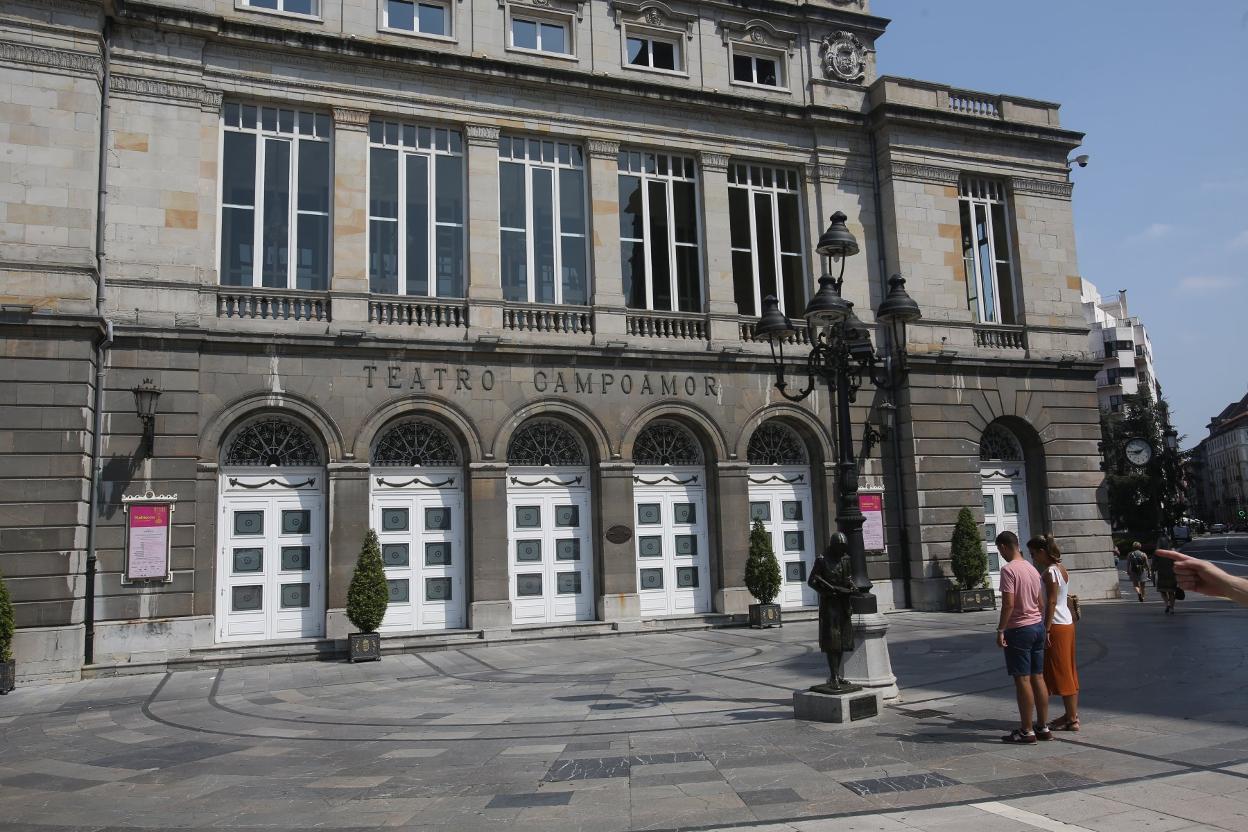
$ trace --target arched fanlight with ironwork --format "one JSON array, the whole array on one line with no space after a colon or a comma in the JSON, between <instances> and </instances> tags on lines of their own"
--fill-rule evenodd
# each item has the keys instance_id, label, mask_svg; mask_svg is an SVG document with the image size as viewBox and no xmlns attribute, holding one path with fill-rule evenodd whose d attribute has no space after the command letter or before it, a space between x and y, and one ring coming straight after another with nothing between
<instances>
[{"instance_id":1,"label":"arched fanlight with ironwork","mask_svg":"<svg viewBox=\"0 0 1248 832\"><path fill-rule=\"evenodd\" d=\"M372 465L395 467L433 467L459 466L460 456L456 444L447 432L438 425L426 419L410 419L391 426L383 432L377 442L371 460Z\"/></svg>"},{"instance_id":2,"label":"arched fanlight with ironwork","mask_svg":"<svg viewBox=\"0 0 1248 832\"><path fill-rule=\"evenodd\" d=\"M520 466L581 466L586 464L586 454L580 442L569 428L557 422L549 420L532 421L521 427L512 438L509 444L507 458L508 464Z\"/></svg>"},{"instance_id":3,"label":"arched fanlight with ironwork","mask_svg":"<svg viewBox=\"0 0 1248 832\"><path fill-rule=\"evenodd\" d=\"M277 417L266 417L250 422L236 432L227 449L223 462L226 466L255 467L299 467L318 466L322 463L318 443L303 427L288 419Z\"/></svg>"},{"instance_id":4,"label":"arched fanlight with ironwork","mask_svg":"<svg viewBox=\"0 0 1248 832\"><path fill-rule=\"evenodd\" d=\"M752 435L747 448L748 462L752 465L807 465L807 455L804 443L793 429L775 420L770 420L759 426Z\"/></svg>"},{"instance_id":5,"label":"arched fanlight with ironwork","mask_svg":"<svg viewBox=\"0 0 1248 832\"><path fill-rule=\"evenodd\" d=\"M1007 428L994 422L988 426L983 433L980 443L980 461L994 461L1017 462L1023 461L1023 452L1017 437Z\"/></svg>"},{"instance_id":6,"label":"arched fanlight with ironwork","mask_svg":"<svg viewBox=\"0 0 1248 832\"><path fill-rule=\"evenodd\" d=\"M639 465L674 466L695 466L703 464L703 457L700 445L691 433L682 426L669 422L652 422L641 431L634 443L633 456L634 462Z\"/></svg>"}]
</instances>

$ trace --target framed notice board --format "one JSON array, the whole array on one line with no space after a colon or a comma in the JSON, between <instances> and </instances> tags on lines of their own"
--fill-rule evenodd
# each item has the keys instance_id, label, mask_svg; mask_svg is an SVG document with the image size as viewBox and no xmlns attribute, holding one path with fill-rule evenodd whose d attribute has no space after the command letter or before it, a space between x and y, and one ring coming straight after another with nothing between
<instances>
[{"instance_id":1,"label":"framed notice board","mask_svg":"<svg viewBox=\"0 0 1248 832\"><path fill-rule=\"evenodd\" d=\"M863 529L864 549L869 554L883 554L885 550L885 535L883 494L878 492L874 493L867 492L859 494L860 508L865 518Z\"/></svg>"},{"instance_id":2,"label":"framed notice board","mask_svg":"<svg viewBox=\"0 0 1248 832\"><path fill-rule=\"evenodd\" d=\"M172 520L177 495L156 495L150 490L143 495L122 497L126 523L125 562L124 583L147 582L168 582L172 580L170 559Z\"/></svg>"}]
</instances>

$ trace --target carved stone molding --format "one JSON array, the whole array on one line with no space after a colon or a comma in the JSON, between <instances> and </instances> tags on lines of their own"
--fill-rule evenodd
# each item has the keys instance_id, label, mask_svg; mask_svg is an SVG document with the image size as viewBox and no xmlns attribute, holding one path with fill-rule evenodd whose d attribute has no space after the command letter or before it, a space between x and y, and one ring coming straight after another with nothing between
<instances>
[{"instance_id":1,"label":"carved stone molding","mask_svg":"<svg viewBox=\"0 0 1248 832\"><path fill-rule=\"evenodd\" d=\"M0 40L0 62L11 62L99 75L102 69L102 62L99 56L72 51L58 50Z\"/></svg>"},{"instance_id":2,"label":"carved stone molding","mask_svg":"<svg viewBox=\"0 0 1248 832\"><path fill-rule=\"evenodd\" d=\"M500 134L500 128L494 125L468 124L464 126L466 137L469 145L487 146L491 145L497 147Z\"/></svg>"},{"instance_id":3,"label":"carved stone molding","mask_svg":"<svg viewBox=\"0 0 1248 832\"><path fill-rule=\"evenodd\" d=\"M826 79L853 83L861 81L865 78L867 49L857 36L850 32L841 30L825 36L821 43L822 63Z\"/></svg>"},{"instance_id":4,"label":"carved stone molding","mask_svg":"<svg viewBox=\"0 0 1248 832\"><path fill-rule=\"evenodd\" d=\"M185 84L150 78L122 75L113 75L111 79L111 91L119 96L157 100L167 102L184 102L198 105L206 109L220 110L223 95L221 91L190 84Z\"/></svg>"},{"instance_id":5,"label":"carved stone molding","mask_svg":"<svg viewBox=\"0 0 1248 832\"><path fill-rule=\"evenodd\" d=\"M1071 200L1073 189L1073 183L1048 180L1041 180L1029 178L1013 177L1011 181L1011 187L1014 193Z\"/></svg>"},{"instance_id":6,"label":"carved stone molding","mask_svg":"<svg viewBox=\"0 0 1248 832\"><path fill-rule=\"evenodd\" d=\"M845 165L824 164L806 166L814 180L830 184L841 183L860 185L872 183L872 177L869 170Z\"/></svg>"},{"instance_id":7,"label":"carved stone molding","mask_svg":"<svg viewBox=\"0 0 1248 832\"><path fill-rule=\"evenodd\" d=\"M726 154L714 151L699 151L698 156L700 165L703 171L711 171L715 172L726 173L730 157Z\"/></svg>"},{"instance_id":8,"label":"carved stone molding","mask_svg":"<svg viewBox=\"0 0 1248 832\"><path fill-rule=\"evenodd\" d=\"M719 23L722 41L726 45L731 41L742 43L750 43L784 49L791 53L795 48L799 33L780 29L759 18L742 22L723 20Z\"/></svg>"},{"instance_id":9,"label":"carved stone molding","mask_svg":"<svg viewBox=\"0 0 1248 832\"><path fill-rule=\"evenodd\" d=\"M596 138L589 138L587 141L587 152L591 158L608 159L614 162L618 158L620 143L616 141Z\"/></svg>"},{"instance_id":10,"label":"carved stone molding","mask_svg":"<svg viewBox=\"0 0 1248 832\"><path fill-rule=\"evenodd\" d=\"M498 0L498 7L504 10L507 6L522 7L528 7L548 11L575 15L578 21L582 20L584 16L584 6L587 0Z\"/></svg>"},{"instance_id":11,"label":"carved stone molding","mask_svg":"<svg viewBox=\"0 0 1248 832\"><path fill-rule=\"evenodd\" d=\"M692 39L694 34L694 25L698 19L697 15L691 15L676 11L659 0L642 0L642 2L627 2L627 0L618 0L613 3L614 17L617 27L621 27L626 24L644 25L652 28L683 33L687 39Z\"/></svg>"},{"instance_id":12,"label":"carved stone molding","mask_svg":"<svg viewBox=\"0 0 1248 832\"><path fill-rule=\"evenodd\" d=\"M960 179L960 171L952 169L928 165L894 162L887 169L888 178L922 182L932 184L957 186Z\"/></svg>"},{"instance_id":13,"label":"carved stone molding","mask_svg":"<svg viewBox=\"0 0 1248 832\"><path fill-rule=\"evenodd\" d=\"M370 113L367 111L347 108L335 107L332 111L335 128L350 131L367 131L370 120Z\"/></svg>"}]
</instances>

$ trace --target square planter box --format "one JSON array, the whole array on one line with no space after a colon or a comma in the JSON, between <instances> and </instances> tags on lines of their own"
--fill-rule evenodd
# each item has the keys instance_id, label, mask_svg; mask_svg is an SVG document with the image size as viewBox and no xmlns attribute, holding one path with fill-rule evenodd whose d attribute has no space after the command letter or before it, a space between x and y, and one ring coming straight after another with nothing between
<instances>
[{"instance_id":1,"label":"square planter box","mask_svg":"<svg viewBox=\"0 0 1248 832\"><path fill-rule=\"evenodd\" d=\"M981 589L968 590L952 589L947 590L947 605L950 611L962 612L995 609L995 592L991 589Z\"/></svg>"},{"instance_id":2,"label":"square planter box","mask_svg":"<svg viewBox=\"0 0 1248 832\"><path fill-rule=\"evenodd\" d=\"M749 622L750 626L756 628L762 628L774 626L782 626L781 619L781 609L779 605L773 604L751 604L748 608Z\"/></svg>"},{"instance_id":3,"label":"square planter box","mask_svg":"<svg viewBox=\"0 0 1248 832\"><path fill-rule=\"evenodd\" d=\"M370 661L375 661L381 658L380 634L376 633L349 633L349 657L351 662Z\"/></svg>"},{"instance_id":4,"label":"square planter box","mask_svg":"<svg viewBox=\"0 0 1248 832\"><path fill-rule=\"evenodd\" d=\"M15 661L12 661L0 662L0 694L5 694L15 688Z\"/></svg>"}]
</instances>

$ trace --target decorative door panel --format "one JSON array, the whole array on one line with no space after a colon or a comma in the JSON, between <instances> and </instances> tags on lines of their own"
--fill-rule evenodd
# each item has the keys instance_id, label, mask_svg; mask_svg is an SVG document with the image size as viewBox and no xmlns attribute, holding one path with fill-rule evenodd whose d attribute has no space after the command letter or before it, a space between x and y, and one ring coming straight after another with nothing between
<instances>
[{"instance_id":1,"label":"decorative door panel","mask_svg":"<svg viewBox=\"0 0 1248 832\"><path fill-rule=\"evenodd\" d=\"M586 469L542 469L531 471L513 470L508 477L508 553L510 592L514 624L547 623L594 619L595 613L590 494Z\"/></svg>"},{"instance_id":2,"label":"decorative door panel","mask_svg":"<svg viewBox=\"0 0 1248 832\"><path fill-rule=\"evenodd\" d=\"M1024 469L1016 465L1008 468L986 466L981 470L985 547L988 556L990 581L994 590L999 590L1001 559L995 541L996 535L1007 530L1015 532L1024 545L1029 535Z\"/></svg>"},{"instance_id":3,"label":"decorative door panel","mask_svg":"<svg viewBox=\"0 0 1248 832\"><path fill-rule=\"evenodd\" d=\"M781 591L775 602L786 608L818 605L818 595L805 584L813 564L818 543L814 536L813 508L808 468L783 469L751 469L749 494L750 512L746 535L756 519L761 520L771 537L774 552L780 564L782 579Z\"/></svg>"},{"instance_id":4,"label":"decorative door panel","mask_svg":"<svg viewBox=\"0 0 1248 832\"><path fill-rule=\"evenodd\" d=\"M638 589L641 615L646 616L698 614L711 611L711 599L704 469L664 467L656 470L638 469L634 477L634 510Z\"/></svg>"}]
</instances>

